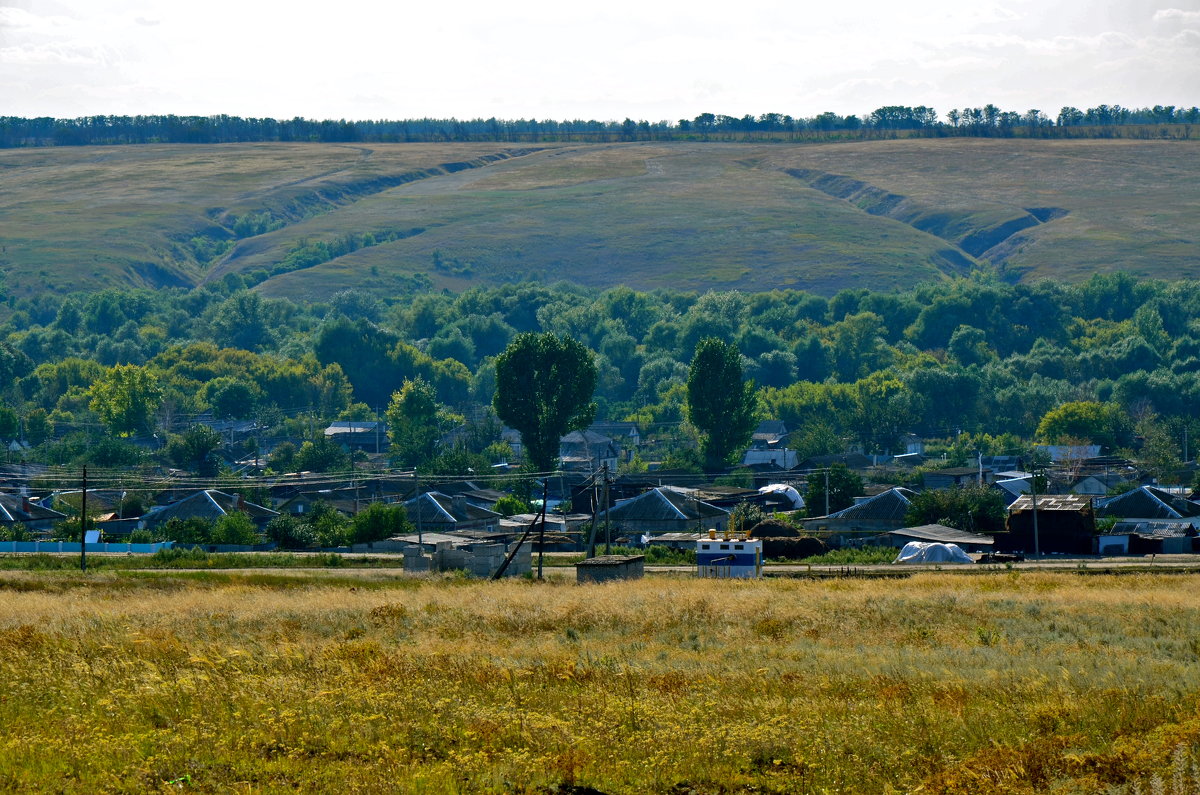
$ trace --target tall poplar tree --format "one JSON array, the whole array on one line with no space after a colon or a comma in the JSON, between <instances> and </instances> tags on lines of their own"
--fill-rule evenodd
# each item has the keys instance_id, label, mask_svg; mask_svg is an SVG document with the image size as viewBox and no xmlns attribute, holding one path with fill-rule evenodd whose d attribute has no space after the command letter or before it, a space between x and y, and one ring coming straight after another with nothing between
<instances>
[{"instance_id":1,"label":"tall poplar tree","mask_svg":"<svg viewBox=\"0 0 1200 795\"><path fill-rule=\"evenodd\" d=\"M734 344L709 336L698 343L688 374L686 411L689 421L702 433L701 448L707 470L721 469L729 463L735 454L748 445L757 424L754 383L744 380L740 353Z\"/></svg>"}]
</instances>

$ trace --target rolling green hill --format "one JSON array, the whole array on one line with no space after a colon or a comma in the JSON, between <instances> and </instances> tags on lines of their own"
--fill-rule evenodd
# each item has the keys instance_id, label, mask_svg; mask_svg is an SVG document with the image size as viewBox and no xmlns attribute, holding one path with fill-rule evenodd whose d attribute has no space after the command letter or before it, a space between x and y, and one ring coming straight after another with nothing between
<instances>
[{"instance_id":1,"label":"rolling green hill","mask_svg":"<svg viewBox=\"0 0 1200 795\"><path fill-rule=\"evenodd\" d=\"M1050 276L1072 280L1115 269L1161 278L1200 278L1200 143L1189 141L1051 141L954 138L811 145L720 143L545 144L516 147L499 144L277 144L161 145L0 150L0 262L9 292L63 291L112 285L189 286L235 274L246 276L267 295L311 298L355 286L390 292L423 285L449 288L527 279L648 288L801 288L827 294L845 287L900 287L990 266L1012 279Z\"/></svg>"}]
</instances>

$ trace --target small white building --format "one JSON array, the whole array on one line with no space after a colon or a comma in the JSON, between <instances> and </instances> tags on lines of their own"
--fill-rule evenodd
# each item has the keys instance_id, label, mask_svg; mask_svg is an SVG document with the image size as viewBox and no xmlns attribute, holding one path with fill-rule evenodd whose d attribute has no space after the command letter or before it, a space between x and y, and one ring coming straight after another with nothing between
<instances>
[{"instance_id":1,"label":"small white building","mask_svg":"<svg viewBox=\"0 0 1200 795\"><path fill-rule=\"evenodd\" d=\"M707 535L696 542L697 576L705 578L760 578L762 574L762 540L728 535L719 536L715 530L710 530Z\"/></svg>"}]
</instances>

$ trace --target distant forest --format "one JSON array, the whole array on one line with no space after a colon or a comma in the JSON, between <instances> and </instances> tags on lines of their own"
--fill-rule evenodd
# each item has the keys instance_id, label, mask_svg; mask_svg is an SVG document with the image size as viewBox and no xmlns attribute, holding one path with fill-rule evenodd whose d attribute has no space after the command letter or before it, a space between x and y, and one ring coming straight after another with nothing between
<instances>
[{"instance_id":1,"label":"distant forest","mask_svg":"<svg viewBox=\"0 0 1200 795\"><path fill-rule=\"evenodd\" d=\"M148 115L128 116L90 116L72 119L0 117L0 148L167 143L304 142L600 142L696 140L810 141L855 140L883 137L932 137L955 136L1072 138L1089 137L1155 138L1193 138L1192 126L1200 122L1200 108L1157 105L1146 109L1107 105L1084 109L1063 106L1053 118L1040 110L1008 111L991 104L950 110L943 119L930 106L883 106L863 116L825 112L809 118L775 113L737 117L710 113L676 121L517 120L483 119L330 120L249 118L225 115L205 116Z\"/></svg>"}]
</instances>

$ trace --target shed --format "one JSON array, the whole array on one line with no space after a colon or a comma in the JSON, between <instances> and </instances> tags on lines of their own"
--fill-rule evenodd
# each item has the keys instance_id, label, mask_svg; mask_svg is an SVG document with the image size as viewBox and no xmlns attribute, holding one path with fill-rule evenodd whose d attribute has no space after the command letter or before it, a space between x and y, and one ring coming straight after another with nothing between
<instances>
[{"instance_id":1,"label":"shed","mask_svg":"<svg viewBox=\"0 0 1200 795\"><path fill-rule=\"evenodd\" d=\"M884 536L889 539L889 546L901 548L912 541L953 544L965 552L988 552L993 549L995 542L993 536L973 533L938 524L928 524L920 526L904 528L887 532Z\"/></svg>"},{"instance_id":2,"label":"shed","mask_svg":"<svg viewBox=\"0 0 1200 795\"><path fill-rule=\"evenodd\" d=\"M604 582L614 580L641 579L644 575L644 556L640 555L627 556L621 555L605 555L587 559L575 564L577 582L584 583Z\"/></svg>"},{"instance_id":3,"label":"shed","mask_svg":"<svg viewBox=\"0 0 1200 795\"><path fill-rule=\"evenodd\" d=\"M1095 520L1090 497L1079 495L1040 495L1036 496L1037 536L1035 544L1034 525L1035 504L1033 495L1023 495L1012 504L1004 533L996 534L996 547L1002 551L1012 551L1069 554L1092 554L1094 546Z\"/></svg>"}]
</instances>

